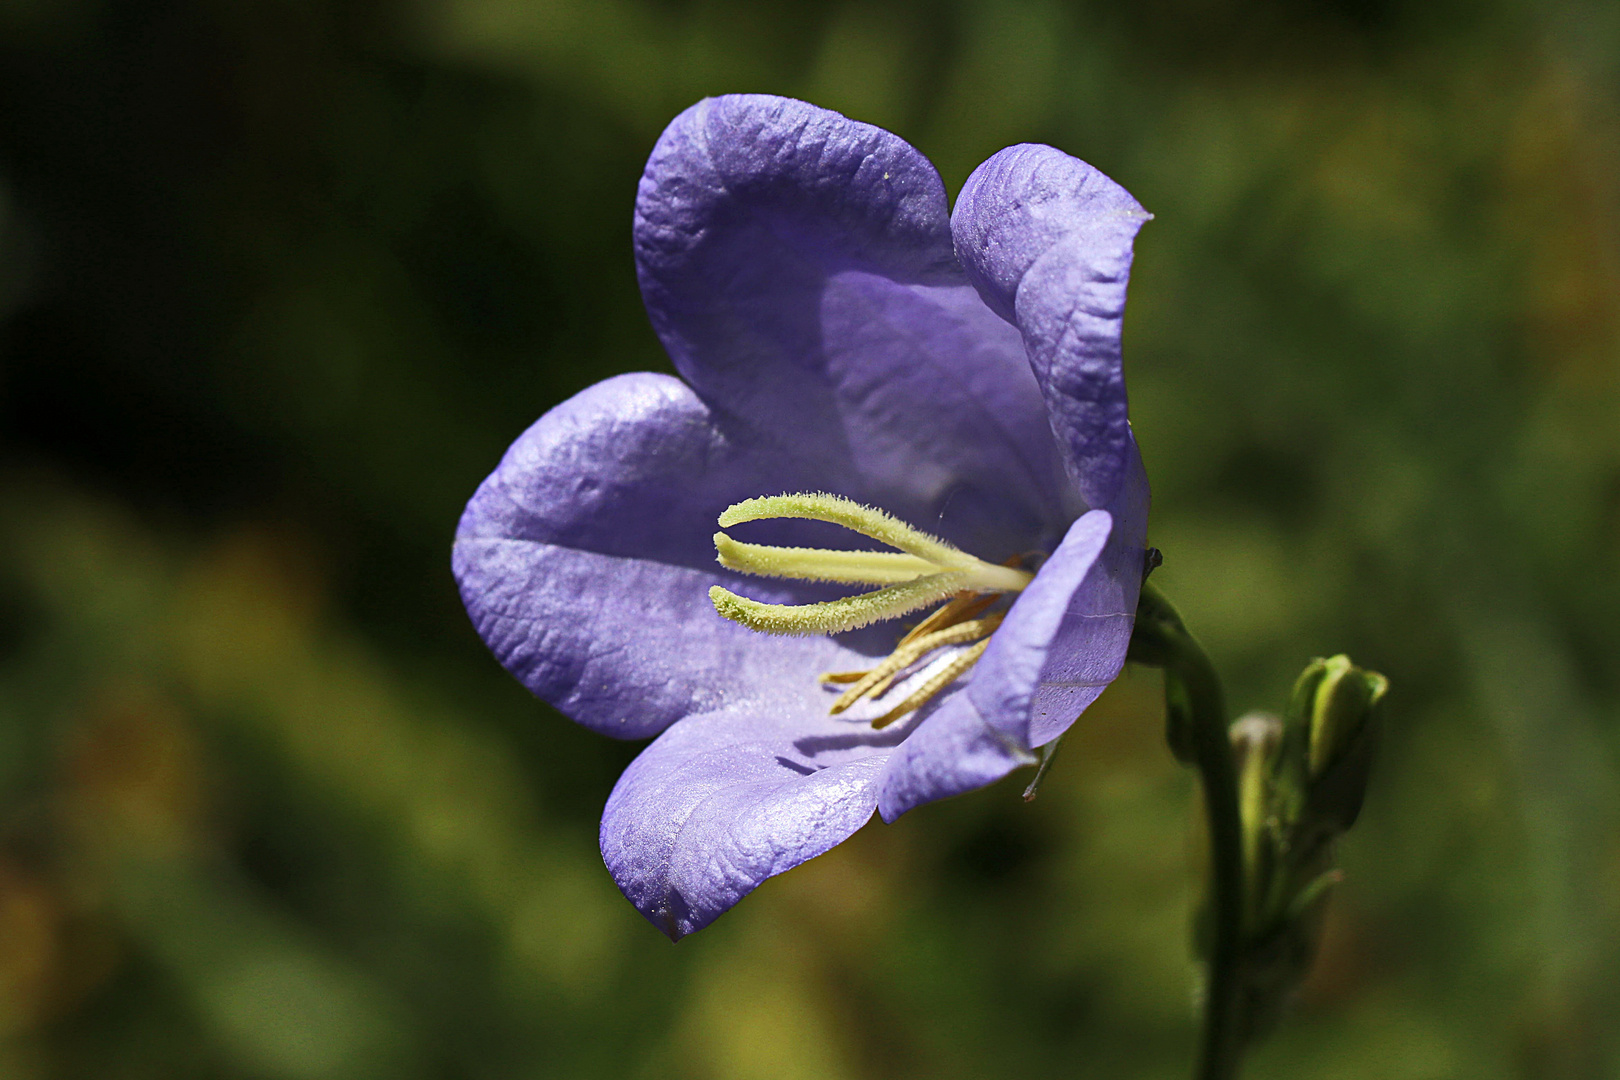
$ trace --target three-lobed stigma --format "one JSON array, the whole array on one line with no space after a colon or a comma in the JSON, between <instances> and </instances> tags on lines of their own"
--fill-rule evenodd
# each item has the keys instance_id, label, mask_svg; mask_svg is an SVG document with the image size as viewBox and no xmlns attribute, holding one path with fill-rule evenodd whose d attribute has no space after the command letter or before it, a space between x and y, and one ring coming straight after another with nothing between
<instances>
[{"instance_id":1,"label":"three-lobed stigma","mask_svg":"<svg viewBox=\"0 0 1620 1080\"><path fill-rule=\"evenodd\" d=\"M879 703L903 679L904 697L871 721L879 729L921 707L974 666L1004 616L1000 613L985 614L1005 595L1020 592L1034 576L1017 567L988 563L881 511L829 493L803 493L753 498L730 506L718 519L722 529L756 520L797 518L837 524L894 548L892 552L768 546L738 542L721 531L714 536L718 560L725 567L743 573L800 580L876 585L881 587L843 599L800 605L767 604L745 598L717 585L710 588L710 598L719 614L759 632L794 635L832 634L896 618L946 601L902 638L889 656L869 671L823 674L823 683L850 684L829 710L836 716L864 699Z\"/></svg>"}]
</instances>

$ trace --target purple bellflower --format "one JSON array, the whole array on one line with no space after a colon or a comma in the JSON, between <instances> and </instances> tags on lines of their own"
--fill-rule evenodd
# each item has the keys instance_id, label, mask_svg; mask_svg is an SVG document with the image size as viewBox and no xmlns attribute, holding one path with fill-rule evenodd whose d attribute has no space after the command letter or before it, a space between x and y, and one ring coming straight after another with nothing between
<instances>
[{"instance_id":1,"label":"purple bellflower","mask_svg":"<svg viewBox=\"0 0 1620 1080\"><path fill-rule=\"evenodd\" d=\"M502 663L534 693L589 729L626 740L656 736L615 785L599 833L604 861L630 902L673 940L705 926L763 881L833 847L878 813L889 823L916 805L983 786L1036 759L1033 751L1059 736L1120 672L1143 574L1148 487L1127 415L1120 333L1134 236L1149 216L1126 191L1089 165L1044 145L1011 146L977 168L949 214L942 180L922 154L889 132L795 100L753 95L706 99L677 117L657 142L639 187L633 227L637 272L649 315L681 378L643 373L610 378L549 411L517 440L469 503L454 542L454 569L472 622ZM945 606L908 634L884 620L942 602ZM837 524L900 549L855 554ZM884 587L846 600L852 581Z\"/></svg>"}]
</instances>

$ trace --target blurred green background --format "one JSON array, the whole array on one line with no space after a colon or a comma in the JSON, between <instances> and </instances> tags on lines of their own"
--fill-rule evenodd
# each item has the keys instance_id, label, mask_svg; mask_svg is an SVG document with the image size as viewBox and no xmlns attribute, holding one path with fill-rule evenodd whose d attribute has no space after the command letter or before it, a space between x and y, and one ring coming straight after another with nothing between
<instances>
[{"instance_id":1,"label":"blurred green background","mask_svg":"<svg viewBox=\"0 0 1620 1080\"><path fill-rule=\"evenodd\" d=\"M596 815L635 749L578 731L505 676L466 624L447 567L459 508L513 437L554 403L612 372L669 367L640 310L628 241L639 168L664 123L701 95L745 89L797 95L893 129L933 158L953 193L976 163L1010 142L1047 141L1101 166L1157 215L1139 243L1125 343L1135 420L1153 480L1161 578L1225 673L1237 708L1276 707L1308 657L1342 650L1393 678L1385 751L1362 822L1350 836L1321 961L1282 1032L1253 1058L1253 1078L1620 1078L1620 5L1569 0L1145 0L1135 4L984 0L126 0L0 0L0 1076L30 1078L622 1078L1175 1077L1187 1075L1195 1029L1187 932L1202 844L1190 780L1163 749L1155 675L1128 674L1071 737L1040 800L1024 806L1016 780L870 828L833 853L767 884L713 927L673 948L620 898L596 855Z\"/></svg>"}]
</instances>

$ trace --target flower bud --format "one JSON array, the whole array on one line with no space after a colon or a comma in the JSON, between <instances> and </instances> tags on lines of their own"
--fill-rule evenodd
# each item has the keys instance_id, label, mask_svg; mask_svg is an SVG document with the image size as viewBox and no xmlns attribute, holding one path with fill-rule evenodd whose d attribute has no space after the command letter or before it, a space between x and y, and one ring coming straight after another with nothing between
<instances>
[{"instance_id":1,"label":"flower bud","mask_svg":"<svg viewBox=\"0 0 1620 1080\"><path fill-rule=\"evenodd\" d=\"M1356 667L1345 655L1313 661L1296 685L1290 714L1305 723L1308 734L1309 792L1305 814L1333 834L1349 829L1359 815L1379 734L1382 699L1388 688L1388 680L1381 674Z\"/></svg>"},{"instance_id":2,"label":"flower bud","mask_svg":"<svg viewBox=\"0 0 1620 1080\"><path fill-rule=\"evenodd\" d=\"M1265 907L1274 890L1273 884L1282 854L1275 780L1276 758L1283 741L1284 725L1280 718L1262 713L1250 713L1232 724L1229 731L1236 768L1245 875L1246 925L1251 929L1260 926L1267 918Z\"/></svg>"},{"instance_id":3,"label":"flower bud","mask_svg":"<svg viewBox=\"0 0 1620 1080\"><path fill-rule=\"evenodd\" d=\"M1272 1028L1310 967L1321 940L1328 897L1341 876L1333 866L1335 840L1358 816L1378 734L1379 705L1388 685L1383 675L1357 668L1343 655L1311 662L1297 682L1284 718L1250 713L1230 727L1243 843L1245 909L1243 987L1239 1020L1246 1040L1256 1039Z\"/></svg>"}]
</instances>

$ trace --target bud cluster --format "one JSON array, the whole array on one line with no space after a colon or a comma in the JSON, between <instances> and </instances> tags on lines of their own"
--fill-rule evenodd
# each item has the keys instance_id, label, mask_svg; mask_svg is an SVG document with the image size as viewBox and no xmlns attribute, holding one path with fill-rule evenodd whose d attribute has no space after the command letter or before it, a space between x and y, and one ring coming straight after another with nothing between
<instances>
[{"instance_id":1,"label":"bud cluster","mask_svg":"<svg viewBox=\"0 0 1620 1080\"><path fill-rule=\"evenodd\" d=\"M1345 655L1313 660L1296 683L1284 717L1251 713L1230 728L1237 777L1244 860L1244 936L1242 1025L1248 1040L1263 1035L1275 1022L1285 1001L1307 972L1317 950L1328 894L1341 877L1334 865L1334 841L1355 822L1361 807L1380 728L1380 704L1389 684L1383 675L1356 667Z\"/></svg>"}]
</instances>

